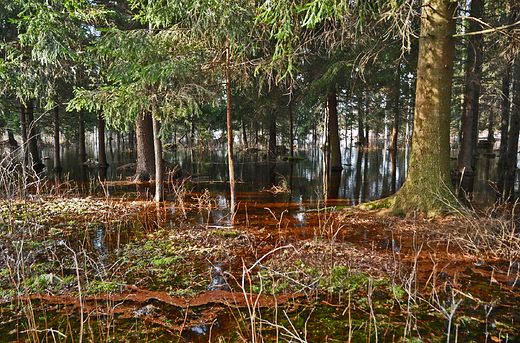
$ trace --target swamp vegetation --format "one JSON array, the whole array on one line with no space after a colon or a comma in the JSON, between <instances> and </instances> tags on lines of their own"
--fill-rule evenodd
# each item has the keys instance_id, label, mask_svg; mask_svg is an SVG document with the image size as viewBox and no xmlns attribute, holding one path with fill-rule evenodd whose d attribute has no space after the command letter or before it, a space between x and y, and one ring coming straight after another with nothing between
<instances>
[{"instance_id":1,"label":"swamp vegetation","mask_svg":"<svg viewBox=\"0 0 520 343\"><path fill-rule=\"evenodd\" d=\"M518 306L520 240L511 207L494 208L492 212L469 210L445 218L429 219L419 214L404 218L386 215L382 211L349 199L332 199L327 203L309 193L300 193L298 183L293 183L294 195L288 185L289 175L278 178L276 187L268 190L269 181L247 180L237 183L238 211L231 223L227 201L221 196L228 186L219 181L219 163L207 161L210 170L200 167L204 174L166 183L166 202L155 203L132 183L121 181L100 182L92 179L89 187L73 181L59 186L41 179L22 200L13 169L3 168L1 220L0 303L1 336L3 341L179 342L252 342L271 341L290 342L497 341L515 341L520 333L520 314ZM292 164L297 169L296 180L314 167L303 157L295 164L280 158L276 169L284 174ZM261 172L269 164L261 161L248 166ZM344 171L355 170L357 161L353 159L353 165ZM378 167L372 178L381 177ZM368 160L368 155L354 155Z\"/></svg>"}]
</instances>

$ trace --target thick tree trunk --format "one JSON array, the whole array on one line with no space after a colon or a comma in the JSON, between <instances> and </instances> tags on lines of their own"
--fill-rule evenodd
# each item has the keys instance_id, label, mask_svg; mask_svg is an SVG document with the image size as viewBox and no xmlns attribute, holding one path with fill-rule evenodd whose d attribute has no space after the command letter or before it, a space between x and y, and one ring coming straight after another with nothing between
<instances>
[{"instance_id":1,"label":"thick tree trunk","mask_svg":"<svg viewBox=\"0 0 520 343\"><path fill-rule=\"evenodd\" d=\"M513 74L514 78L513 83L513 102L508 139L507 168L506 173L504 195L503 194L505 200L512 201L514 196L514 188L516 176L517 163L518 145L520 126L520 60L518 57L515 61Z\"/></svg>"},{"instance_id":2,"label":"thick tree trunk","mask_svg":"<svg viewBox=\"0 0 520 343\"><path fill-rule=\"evenodd\" d=\"M154 152L153 129L152 117L150 113L145 110L138 118L136 125L137 147L137 162L136 173L133 179L137 182L147 182L154 178L155 166Z\"/></svg>"},{"instance_id":3,"label":"thick tree trunk","mask_svg":"<svg viewBox=\"0 0 520 343\"><path fill-rule=\"evenodd\" d=\"M392 200L392 211L397 214L409 214L419 210L428 216L440 214L446 211L445 204L453 199L450 176L449 134L450 130L450 108L453 70L455 21L452 19L458 4L449 0L430 0L427 6L423 6L421 16L421 28L419 48L416 101L412 147L409 170L407 178L401 189L395 194Z\"/></svg>"},{"instance_id":4,"label":"thick tree trunk","mask_svg":"<svg viewBox=\"0 0 520 343\"><path fill-rule=\"evenodd\" d=\"M59 105L56 105L53 110L54 120L54 166L53 170L55 174L55 182L60 184L61 180L61 173L62 171L60 153L60 136L59 113Z\"/></svg>"},{"instance_id":5,"label":"thick tree trunk","mask_svg":"<svg viewBox=\"0 0 520 343\"><path fill-rule=\"evenodd\" d=\"M483 53L482 51L483 39L482 35L470 35L467 50L468 56L467 60L466 79L464 102L464 115L461 145L459 153L458 170L458 176L461 191L458 196L465 198L469 197L473 189L474 180L476 175L475 169L478 152L477 153L478 133L479 105L482 66L483 60ZM483 0L472 0L471 5L471 16L477 18L481 18L483 11ZM482 30L482 26L476 20L470 20L470 32L477 32Z\"/></svg>"},{"instance_id":6,"label":"thick tree trunk","mask_svg":"<svg viewBox=\"0 0 520 343\"><path fill-rule=\"evenodd\" d=\"M164 172L162 156L162 143L159 136L160 127L160 123L157 119L155 114L157 110L157 106L154 99L152 102L152 111L153 137L154 141L155 163L155 181L156 185L155 196L155 201L160 202L164 200Z\"/></svg>"},{"instance_id":7,"label":"thick tree trunk","mask_svg":"<svg viewBox=\"0 0 520 343\"><path fill-rule=\"evenodd\" d=\"M28 150L30 158L29 166L30 164L36 173L40 173L46 166L42 163L38 148L36 131L34 117L34 109L32 101L29 100L26 105L26 113L25 122L28 126L27 130Z\"/></svg>"},{"instance_id":8,"label":"thick tree trunk","mask_svg":"<svg viewBox=\"0 0 520 343\"><path fill-rule=\"evenodd\" d=\"M339 131L338 117L337 106L337 97L335 87L329 91L327 99L328 115L328 140L330 152L330 167L332 171L341 171L342 169L340 144Z\"/></svg>"},{"instance_id":9,"label":"thick tree trunk","mask_svg":"<svg viewBox=\"0 0 520 343\"><path fill-rule=\"evenodd\" d=\"M230 59L230 52L228 46L227 50L226 61L225 75L226 79L226 92L227 128L228 162L229 172L230 194L230 208L231 220L233 221L235 213L237 203L236 198L234 165L233 144L232 110L231 96Z\"/></svg>"}]
</instances>

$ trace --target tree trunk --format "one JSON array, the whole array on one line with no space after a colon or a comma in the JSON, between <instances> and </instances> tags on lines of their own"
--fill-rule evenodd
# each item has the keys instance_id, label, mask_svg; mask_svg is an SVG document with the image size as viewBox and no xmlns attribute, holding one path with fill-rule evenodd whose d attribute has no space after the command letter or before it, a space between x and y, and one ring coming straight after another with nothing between
<instances>
[{"instance_id":1,"label":"tree trunk","mask_svg":"<svg viewBox=\"0 0 520 343\"><path fill-rule=\"evenodd\" d=\"M228 159L229 174L230 190L230 208L231 220L233 221L235 213L236 207L235 175L234 170L233 142L232 112L230 74L230 56L229 45L227 49L225 74L226 80L226 84L227 126Z\"/></svg>"},{"instance_id":2,"label":"tree trunk","mask_svg":"<svg viewBox=\"0 0 520 343\"><path fill-rule=\"evenodd\" d=\"M370 128L368 123L365 123L365 146L368 147L370 143L369 138L369 136Z\"/></svg>"},{"instance_id":3,"label":"tree trunk","mask_svg":"<svg viewBox=\"0 0 520 343\"><path fill-rule=\"evenodd\" d=\"M86 162L86 156L85 135L85 124L84 120L83 111L79 111L79 138L78 136L79 144L79 152L80 162L82 163Z\"/></svg>"},{"instance_id":4,"label":"tree trunk","mask_svg":"<svg viewBox=\"0 0 520 343\"><path fill-rule=\"evenodd\" d=\"M518 143L520 126L520 58L515 58L513 77L514 75L513 85L513 102L508 138L507 168L505 181L504 198L512 203L514 194L514 188L516 176L518 147Z\"/></svg>"},{"instance_id":5,"label":"tree trunk","mask_svg":"<svg viewBox=\"0 0 520 343\"><path fill-rule=\"evenodd\" d=\"M511 104L510 101L510 81L511 67L509 59L506 57L504 61L505 67L505 71L502 77L501 98L501 132L500 147L498 164L497 201L503 202L507 199L504 196L504 191L507 169L508 136ZM509 24L513 24L516 18L516 14L514 10L509 17Z\"/></svg>"},{"instance_id":6,"label":"tree trunk","mask_svg":"<svg viewBox=\"0 0 520 343\"><path fill-rule=\"evenodd\" d=\"M20 101L19 109L20 111L19 115L20 121L20 126L22 145L22 150L21 148L22 156L22 169L25 173L27 166L27 143L28 145L27 137L26 116L26 108L24 104ZM24 179L25 181L25 176Z\"/></svg>"},{"instance_id":7,"label":"tree trunk","mask_svg":"<svg viewBox=\"0 0 520 343\"><path fill-rule=\"evenodd\" d=\"M494 143L495 142L494 135L494 125L495 115L494 110L492 107L490 110L489 108L488 125L488 130L487 145L488 143L487 152L488 154L492 152Z\"/></svg>"},{"instance_id":8,"label":"tree trunk","mask_svg":"<svg viewBox=\"0 0 520 343\"><path fill-rule=\"evenodd\" d=\"M329 137L328 142L329 143L328 147L330 150L330 167L332 171L342 171L341 154L339 132L336 89L332 88L329 92L327 97L328 115L328 133Z\"/></svg>"},{"instance_id":9,"label":"tree trunk","mask_svg":"<svg viewBox=\"0 0 520 343\"><path fill-rule=\"evenodd\" d=\"M60 153L60 137L59 114L59 105L56 105L53 110L54 120L54 166L53 170L55 174L55 182L60 184L61 180L61 170L62 172Z\"/></svg>"},{"instance_id":10,"label":"tree trunk","mask_svg":"<svg viewBox=\"0 0 520 343\"><path fill-rule=\"evenodd\" d=\"M164 200L164 172L162 156L162 143L159 136L160 126L160 122L157 120L156 115L157 107L156 100L152 98L152 115L153 137L154 141L155 163L155 181L156 185L155 194L155 201L160 202Z\"/></svg>"},{"instance_id":11,"label":"tree trunk","mask_svg":"<svg viewBox=\"0 0 520 343\"><path fill-rule=\"evenodd\" d=\"M26 125L30 125L27 129L28 137L27 135L28 145L28 150L30 158L29 166L30 164L36 173L40 173L45 167L41 160L38 149L36 131L34 117L34 109L33 104L31 100L29 100L26 105L25 120Z\"/></svg>"},{"instance_id":12,"label":"tree trunk","mask_svg":"<svg viewBox=\"0 0 520 343\"><path fill-rule=\"evenodd\" d=\"M269 135L269 141L268 145L269 155L269 179L271 186L276 185L276 174L275 169L276 165L277 153L276 137L277 133L276 120L276 116L275 112L271 112L270 116Z\"/></svg>"},{"instance_id":13,"label":"tree trunk","mask_svg":"<svg viewBox=\"0 0 520 343\"><path fill-rule=\"evenodd\" d=\"M137 182L147 182L154 178L155 161L154 156L154 151L153 128L152 117L150 113L146 111L144 111L138 118L136 125L137 147L137 160L136 173L133 179Z\"/></svg>"},{"instance_id":14,"label":"tree trunk","mask_svg":"<svg viewBox=\"0 0 520 343\"><path fill-rule=\"evenodd\" d=\"M248 142L246 129L246 125L244 120L242 118L241 124L242 122L242 132L243 140L244 150L247 150L248 148Z\"/></svg>"},{"instance_id":15,"label":"tree trunk","mask_svg":"<svg viewBox=\"0 0 520 343\"><path fill-rule=\"evenodd\" d=\"M294 125L293 121L292 102L292 98L289 103L289 112L290 128L289 126L290 134L290 138L289 136L290 142L289 141L290 148L290 156L293 157L294 155Z\"/></svg>"},{"instance_id":16,"label":"tree trunk","mask_svg":"<svg viewBox=\"0 0 520 343\"><path fill-rule=\"evenodd\" d=\"M99 180L103 182L106 181L106 176L109 165L107 161L106 155L105 138L105 121L102 115L102 111L99 111L98 114L98 168L98 174Z\"/></svg>"},{"instance_id":17,"label":"tree trunk","mask_svg":"<svg viewBox=\"0 0 520 343\"><path fill-rule=\"evenodd\" d=\"M394 123L392 133L392 138L390 148L395 151L397 150L397 145L399 128L400 122L399 124L400 108L400 66L398 61L394 90ZM386 135L385 140L386 142Z\"/></svg>"},{"instance_id":18,"label":"tree trunk","mask_svg":"<svg viewBox=\"0 0 520 343\"><path fill-rule=\"evenodd\" d=\"M364 116L363 109L363 92L360 92L358 100L358 109L357 113L358 125L358 145L361 146L365 145L364 129L363 124L363 114Z\"/></svg>"},{"instance_id":19,"label":"tree trunk","mask_svg":"<svg viewBox=\"0 0 520 343\"><path fill-rule=\"evenodd\" d=\"M397 214L410 214L416 211L422 212L427 216L437 215L446 212L445 202L450 202L453 198L450 176L449 134L450 130L450 109L455 41L453 37L455 30L455 23L453 16L457 7L457 3L446 0L430 0L428 6L422 7L417 80L416 105L414 119L414 126L409 171L405 182L400 190L393 196L391 210Z\"/></svg>"},{"instance_id":20,"label":"tree trunk","mask_svg":"<svg viewBox=\"0 0 520 343\"><path fill-rule=\"evenodd\" d=\"M482 35L470 35L467 50L468 57L467 59L466 80L464 102L464 115L461 145L459 153L458 169L461 193L459 193L459 197L469 197L473 189L474 180L476 175L475 168L478 155L477 149L478 139L479 102L483 54L482 49L483 39ZM471 5L471 16L477 18L481 18L483 10L483 0L472 0ZM476 20L470 20L470 32L477 32L482 30L482 26Z\"/></svg>"}]
</instances>

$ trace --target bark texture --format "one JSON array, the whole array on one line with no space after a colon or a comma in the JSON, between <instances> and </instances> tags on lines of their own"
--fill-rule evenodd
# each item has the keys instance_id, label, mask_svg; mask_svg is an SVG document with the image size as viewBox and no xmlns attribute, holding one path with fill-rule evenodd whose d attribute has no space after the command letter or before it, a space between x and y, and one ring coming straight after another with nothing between
<instances>
[{"instance_id":1,"label":"bark texture","mask_svg":"<svg viewBox=\"0 0 520 343\"><path fill-rule=\"evenodd\" d=\"M417 80L416 102L412 146L409 171L405 182L400 190L393 196L391 210L397 214L411 214L417 211L422 212L428 216L443 214L446 210L445 203L453 198L450 176L449 134L450 126L450 108L453 70L455 21L453 19L457 4L448 0L430 0L422 7Z\"/></svg>"},{"instance_id":2,"label":"bark texture","mask_svg":"<svg viewBox=\"0 0 520 343\"><path fill-rule=\"evenodd\" d=\"M150 113L145 111L139 117L136 124L137 148L137 162L136 173L134 179L137 182L147 182L154 178L155 168L154 150L152 117Z\"/></svg>"}]
</instances>

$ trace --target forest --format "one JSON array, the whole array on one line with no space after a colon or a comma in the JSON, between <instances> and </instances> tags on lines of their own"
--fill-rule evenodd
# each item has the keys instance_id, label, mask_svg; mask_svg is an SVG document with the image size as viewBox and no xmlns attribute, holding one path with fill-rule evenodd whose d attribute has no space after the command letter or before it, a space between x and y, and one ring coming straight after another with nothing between
<instances>
[{"instance_id":1,"label":"forest","mask_svg":"<svg viewBox=\"0 0 520 343\"><path fill-rule=\"evenodd\" d=\"M520 269L520 237L517 230L518 146L520 131L520 4L515 0L264 0L0 0L0 126L1 142L0 191L0 341L54 341L325 342L375 342L514 341L520 337L519 277Z\"/></svg>"}]
</instances>

